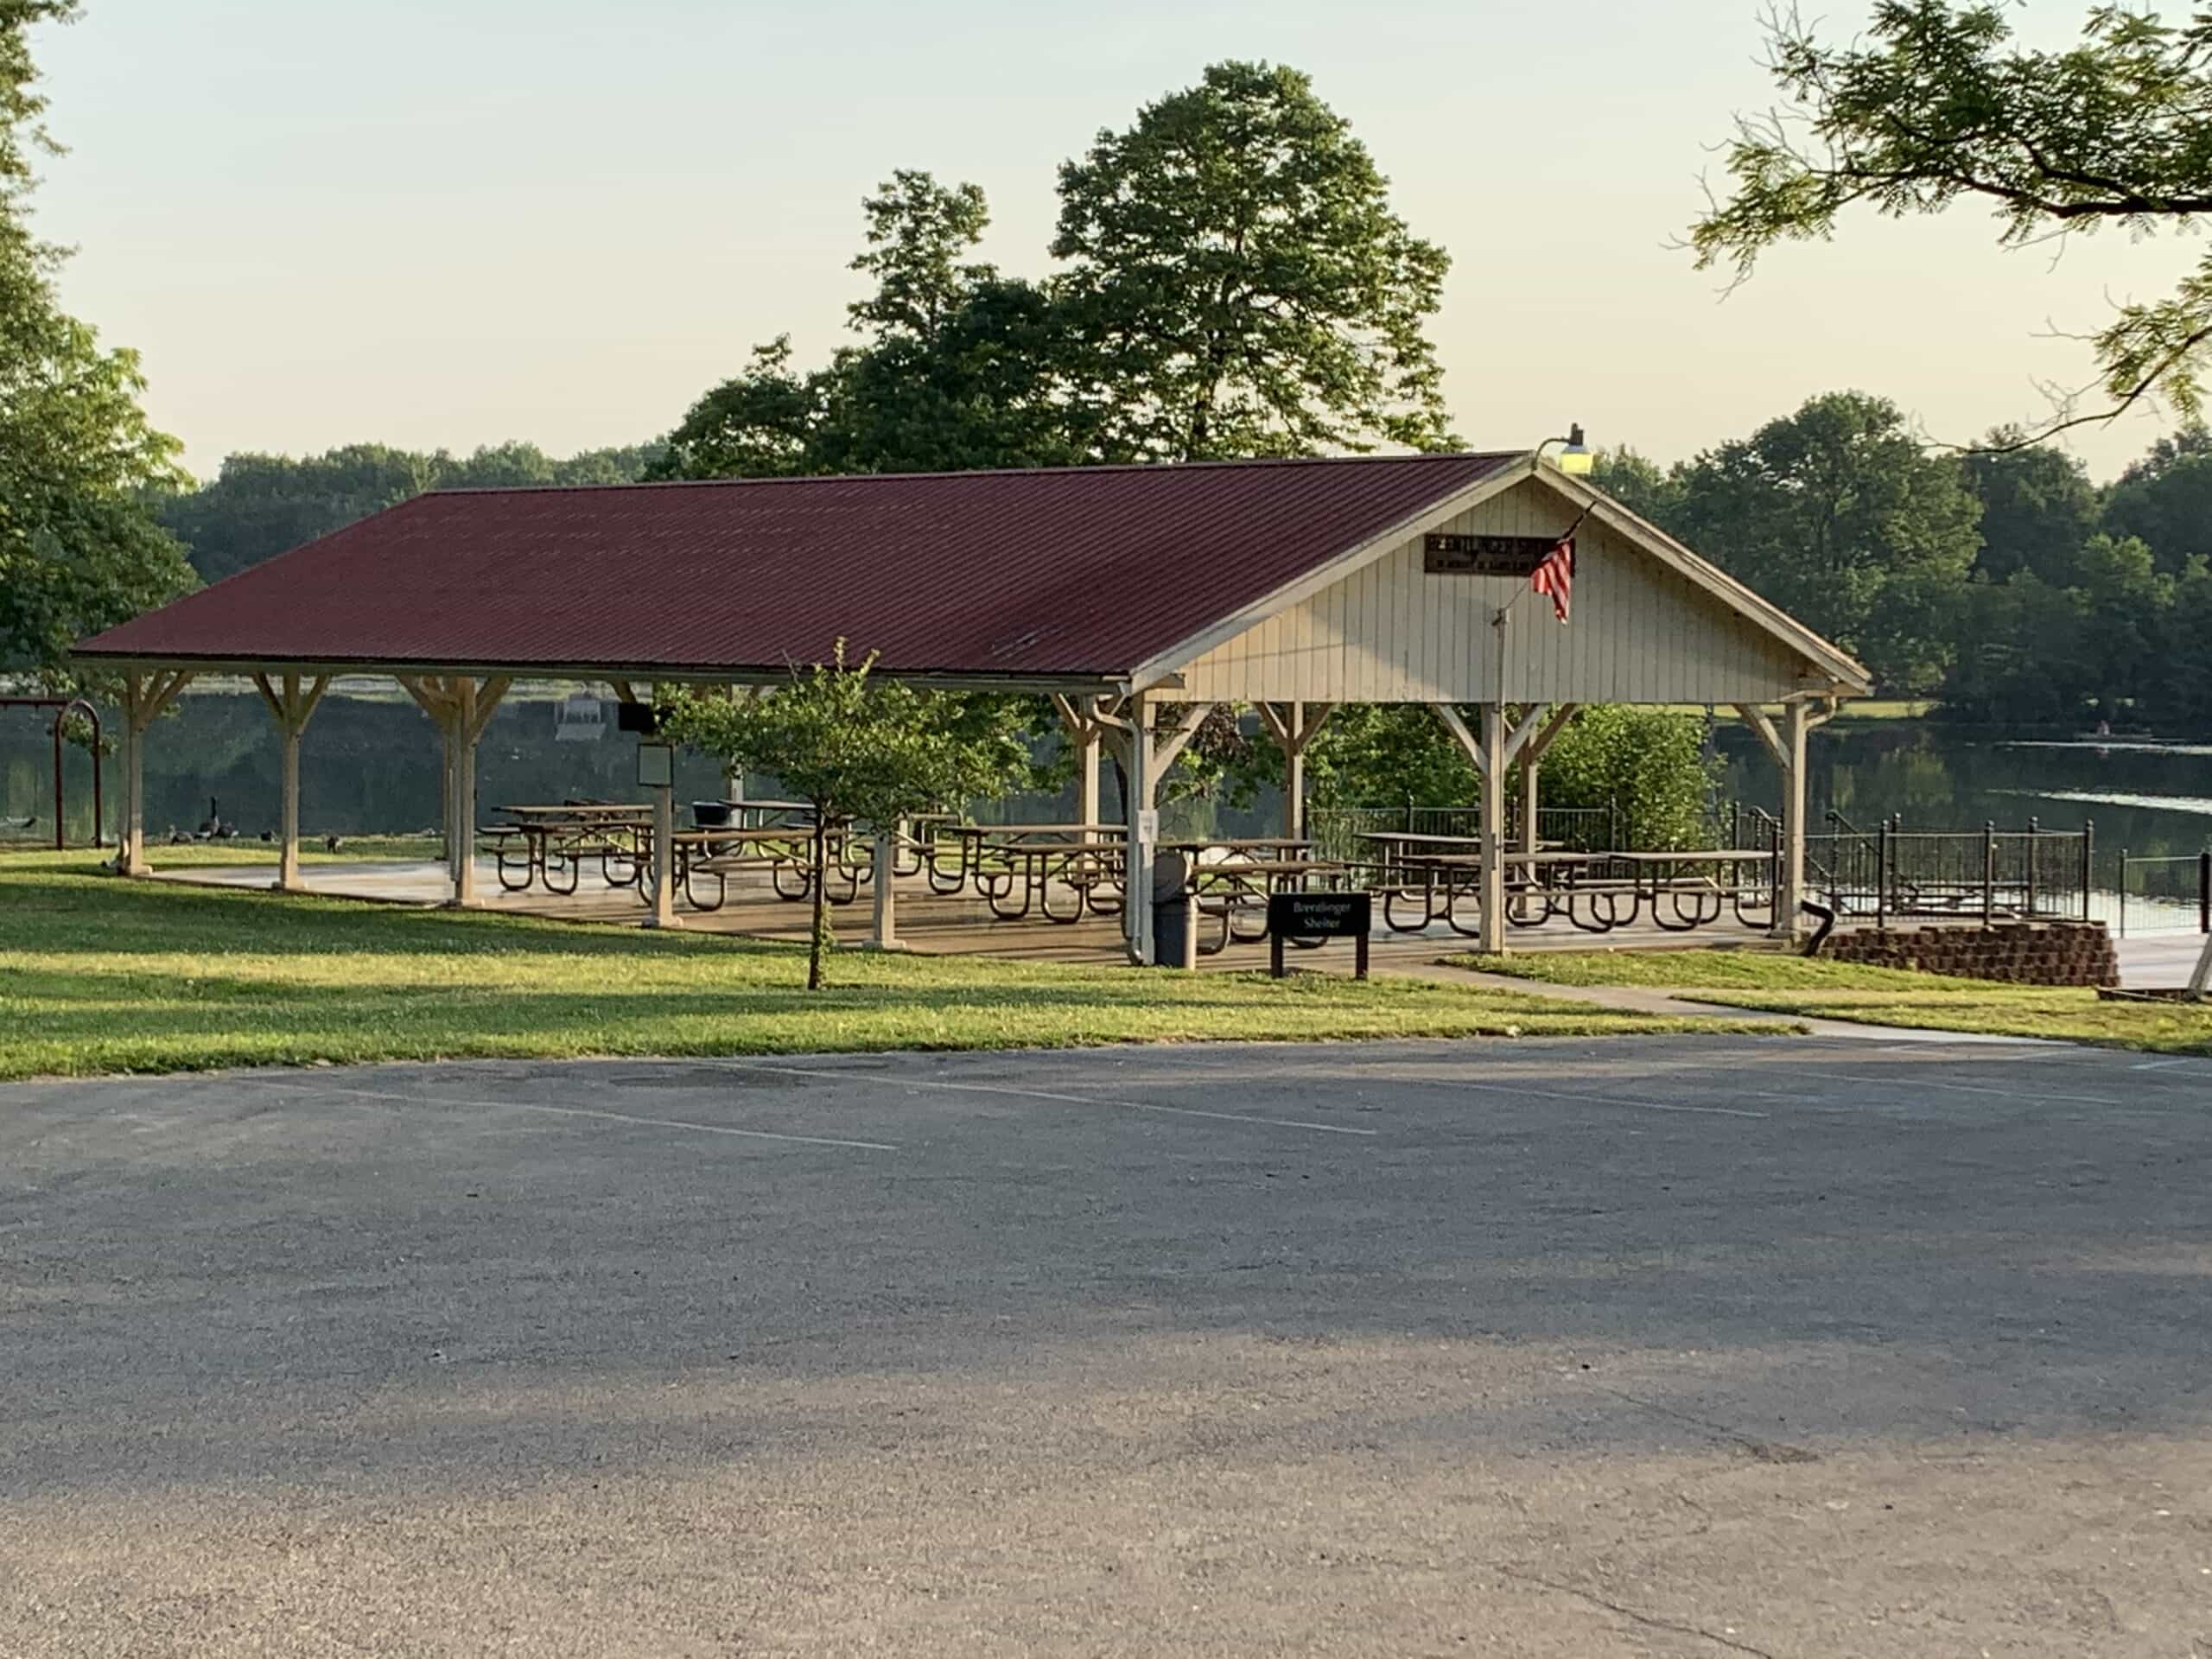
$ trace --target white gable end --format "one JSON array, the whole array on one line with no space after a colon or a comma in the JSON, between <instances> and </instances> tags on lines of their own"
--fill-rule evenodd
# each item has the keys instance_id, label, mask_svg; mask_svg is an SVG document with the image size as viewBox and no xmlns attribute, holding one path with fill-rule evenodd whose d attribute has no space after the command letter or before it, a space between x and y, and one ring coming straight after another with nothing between
<instances>
[{"instance_id":1,"label":"white gable end","mask_svg":"<svg viewBox=\"0 0 2212 1659\"><path fill-rule=\"evenodd\" d=\"M1501 697L1500 631L1491 621L1501 605L1512 605L1503 639L1503 700L1512 702L1764 703L1829 685L1828 679L1773 633L1593 517L1576 532L1577 567L1571 623L1555 622L1548 600L1516 579L1426 572L1421 537L1413 539L1199 657L1183 670L1184 696L1209 701L1407 702L1484 702ZM1548 485L1529 479L1442 525L1446 533L1556 537L1573 522L1576 509Z\"/></svg>"}]
</instances>

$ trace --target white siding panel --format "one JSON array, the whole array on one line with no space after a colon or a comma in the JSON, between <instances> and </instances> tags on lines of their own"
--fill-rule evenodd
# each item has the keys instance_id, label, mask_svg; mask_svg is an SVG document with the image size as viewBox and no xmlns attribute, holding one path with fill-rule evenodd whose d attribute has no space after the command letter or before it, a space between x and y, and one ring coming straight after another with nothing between
<instances>
[{"instance_id":1,"label":"white siding panel","mask_svg":"<svg viewBox=\"0 0 2212 1659\"><path fill-rule=\"evenodd\" d=\"M1509 701L1721 703L1771 701L1803 688L1796 654L1686 579L1604 528L1586 523L1578 535L1578 569L1571 625L1557 625L1547 601L1510 579L1426 575L1417 538L1199 658L1185 671L1190 695L1211 700L1333 702L1491 701L1498 687L1497 608L1512 601L1506 644L1506 694ZM1506 492L1443 527L1451 532L1552 536L1565 530L1571 516L1563 501L1532 481Z\"/></svg>"}]
</instances>

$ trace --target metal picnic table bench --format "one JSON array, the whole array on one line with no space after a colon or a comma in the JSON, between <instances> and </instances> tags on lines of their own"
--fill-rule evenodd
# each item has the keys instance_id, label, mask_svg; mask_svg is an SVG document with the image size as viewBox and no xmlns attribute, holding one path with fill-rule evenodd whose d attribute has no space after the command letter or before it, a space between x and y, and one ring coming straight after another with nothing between
<instances>
[{"instance_id":1,"label":"metal picnic table bench","mask_svg":"<svg viewBox=\"0 0 2212 1659\"><path fill-rule=\"evenodd\" d=\"M775 896L793 902L810 897L812 888L812 822L750 828L715 828L675 831L671 837L672 880L694 909L711 912L727 903L728 875L741 870L767 870ZM826 887L825 897L831 905L850 904L857 898L859 885L871 874L865 865L853 866L846 848L852 838L846 826L834 825L829 830L830 877L842 880L842 890ZM714 878L714 897L705 898L702 878Z\"/></svg>"},{"instance_id":2,"label":"metal picnic table bench","mask_svg":"<svg viewBox=\"0 0 2212 1659\"><path fill-rule=\"evenodd\" d=\"M604 878L611 887L636 885L645 850L638 837L651 831L652 810L638 804L572 802L500 805L493 809L512 821L485 827L479 834L492 842L499 884L507 892L523 892L537 881L550 893L566 896L576 892L583 860L598 855ZM522 843L520 880L514 880L512 842ZM617 876L613 865L617 859L629 867L627 875Z\"/></svg>"},{"instance_id":3,"label":"metal picnic table bench","mask_svg":"<svg viewBox=\"0 0 2212 1659\"><path fill-rule=\"evenodd\" d=\"M1120 912L1125 861L1126 828L1110 823L981 824L939 822L923 856L930 890L944 897L972 887L997 919L1017 920L1035 911L1052 922L1071 925L1088 914L1110 915ZM1072 908L1055 910L1051 887L1055 881L1077 893ZM952 868L945 868L944 846L953 844Z\"/></svg>"},{"instance_id":4,"label":"metal picnic table bench","mask_svg":"<svg viewBox=\"0 0 2212 1659\"><path fill-rule=\"evenodd\" d=\"M1777 855L1770 849L1727 849L1592 853L1566 851L1505 852L1499 861L1506 868L1506 922L1529 929L1560 916L1580 931L1601 934L1633 923L1649 905L1652 924L1666 931L1687 931L1719 920L1724 904L1732 905L1738 920L1748 927L1762 927L1760 896L1771 905L1770 885L1742 879L1743 866L1771 866ZM1478 854L1423 851L1401 860L1397 868L1408 879L1382 886L1385 923L1393 931L1416 932L1440 920L1464 937L1479 937L1456 913L1462 899L1479 899L1484 862ZM1420 900L1420 920L1403 919L1397 906ZM1732 871L1738 879L1724 881L1719 876Z\"/></svg>"},{"instance_id":5,"label":"metal picnic table bench","mask_svg":"<svg viewBox=\"0 0 2212 1659\"><path fill-rule=\"evenodd\" d=\"M1348 876L1350 867L1342 861L1309 857L1310 842L1283 838L1162 843L1168 850L1200 849L1189 868L1189 880L1194 901L1202 915L1218 918L1219 929L1212 944L1199 944L1200 954L1217 955L1231 943L1256 944L1268 938L1266 915L1268 897L1277 893L1307 890L1315 884L1336 885ZM1239 929L1237 920L1257 912L1262 922L1256 932ZM1205 851L1221 852L1225 855L1208 860Z\"/></svg>"}]
</instances>

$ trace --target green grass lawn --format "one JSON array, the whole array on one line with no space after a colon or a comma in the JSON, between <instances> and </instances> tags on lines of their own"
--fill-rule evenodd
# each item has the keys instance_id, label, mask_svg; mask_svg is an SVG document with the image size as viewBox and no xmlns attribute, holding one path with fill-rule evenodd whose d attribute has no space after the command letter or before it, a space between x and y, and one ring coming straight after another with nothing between
<instances>
[{"instance_id":1,"label":"green grass lawn","mask_svg":"<svg viewBox=\"0 0 2212 1659\"><path fill-rule=\"evenodd\" d=\"M2175 1053L2212 1053L2212 1007L2101 1001L2092 990L2022 986L1815 960L1768 951L1675 950L1671 951L1523 953L1503 957L1465 956L1450 958L1457 965L1567 986L1628 986L1678 991L1688 998L1743 1007L1890 1026L2034 1037Z\"/></svg>"},{"instance_id":2,"label":"green grass lawn","mask_svg":"<svg viewBox=\"0 0 2212 1659\"><path fill-rule=\"evenodd\" d=\"M1360 983L1341 976L1178 975L849 951L832 958L830 991L804 993L803 949L771 943L125 880L99 874L93 855L0 854L0 1078L284 1064L477 1057L692 1054L1065 1046L1135 1040L1573 1035L1737 1028L1724 1022L1656 1020L1522 995L1394 978Z\"/></svg>"}]
</instances>

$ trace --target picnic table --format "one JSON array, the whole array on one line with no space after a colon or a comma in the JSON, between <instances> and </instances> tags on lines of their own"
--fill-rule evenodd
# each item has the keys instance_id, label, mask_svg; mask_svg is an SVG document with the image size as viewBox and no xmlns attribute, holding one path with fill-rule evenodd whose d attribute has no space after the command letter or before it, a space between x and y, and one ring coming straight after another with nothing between
<instances>
[{"instance_id":1,"label":"picnic table","mask_svg":"<svg viewBox=\"0 0 2212 1659\"><path fill-rule=\"evenodd\" d=\"M1280 846L1273 850L1279 855L1234 856L1193 864L1191 873L1191 891L1201 913L1219 919L1219 931L1212 944L1200 944L1201 954L1216 955L1231 943L1256 944L1268 938L1265 918L1268 895L1343 881L1350 869L1343 861L1287 855L1294 849ZM1239 931L1238 919L1256 913L1262 918L1257 931Z\"/></svg>"},{"instance_id":2,"label":"picnic table","mask_svg":"<svg viewBox=\"0 0 2212 1659\"><path fill-rule=\"evenodd\" d=\"M500 887L510 893L525 891L536 881L550 893L565 896L576 892L583 861L596 855L609 887L636 885L646 853L641 836L649 836L652 820L650 806L626 803L573 802L558 804L516 804L494 808L512 822L492 824L479 833L492 843ZM513 844L520 843L520 880L515 879ZM626 875L615 874L617 861L627 868Z\"/></svg>"},{"instance_id":3,"label":"picnic table","mask_svg":"<svg viewBox=\"0 0 2212 1659\"><path fill-rule=\"evenodd\" d=\"M1547 894L1546 905L1583 931L1601 932L1633 922L1648 904L1653 924L1668 931L1686 931L1719 921L1725 905L1732 906L1738 923L1758 929L1770 924L1772 899L1771 882L1747 879L1747 870L1773 866L1778 855L1771 849L1723 849L1624 852L1592 855L1596 868L1573 877Z\"/></svg>"},{"instance_id":4,"label":"picnic table","mask_svg":"<svg viewBox=\"0 0 2212 1659\"><path fill-rule=\"evenodd\" d=\"M924 861L931 891L948 896L971 886L998 919L1018 920L1035 911L1050 921L1071 925L1088 914L1108 915L1120 912L1125 860L1126 826L1105 823L976 824L938 823ZM1055 908L1052 888L1055 882L1077 894L1072 906ZM953 845L952 868L946 869L944 847Z\"/></svg>"},{"instance_id":5,"label":"picnic table","mask_svg":"<svg viewBox=\"0 0 2212 1659\"><path fill-rule=\"evenodd\" d=\"M1747 870L1775 862L1771 849L1722 849L1586 853L1559 850L1503 853L1508 924L1535 928L1558 916L1584 932L1603 933L1635 922L1649 906L1651 922L1666 931L1686 931L1717 922L1726 906L1746 927L1765 927L1771 905L1771 883L1753 879ZM1479 929L1459 920L1459 906L1471 899L1479 914L1483 868L1479 853L1423 852L1402 866L1408 879L1382 887L1385 924L1394 931L1416 932L1440 920L1464 937L1479 938ZM1419 919L1404 918L1398 907L1419 900Z\"/></svg>"},{"instance_id":6,"label":"picnic table","mask_svg":"<svg viewBox=\"0 0 2212 1659\"><path fill-rule=\"evenodd\" d=\"M1310 838L1271 836L1252 837L1180 837L1155 843L1156 851L1188 855L1198 864L1209 865L1231 861L1253 861L1289 860L1311 857L1313 843Z\"/></svg>"},{"instance_id":7,"label":"picnic table","mask_svg":"<svg viewBox=\"0 0 2212 1659\"><path fill-rule=\"evenodd\" d=\"M712 912L726 904L728 876L737 870L767 869L772 889L782 899L794 902L810 897L812 890L812 843L816 830L810 823L744 828L715 828L673 832L671 838L672 880L694 909ZM843 887L825 886L825 898L833 905L851 904L857 897L859 886L870 874L866 866L852 866L844 844L849 838L843 826L831 827L829 876ZM712 900L706 898L705 879L713 878Z\"/></svg>"}]
</instances>

